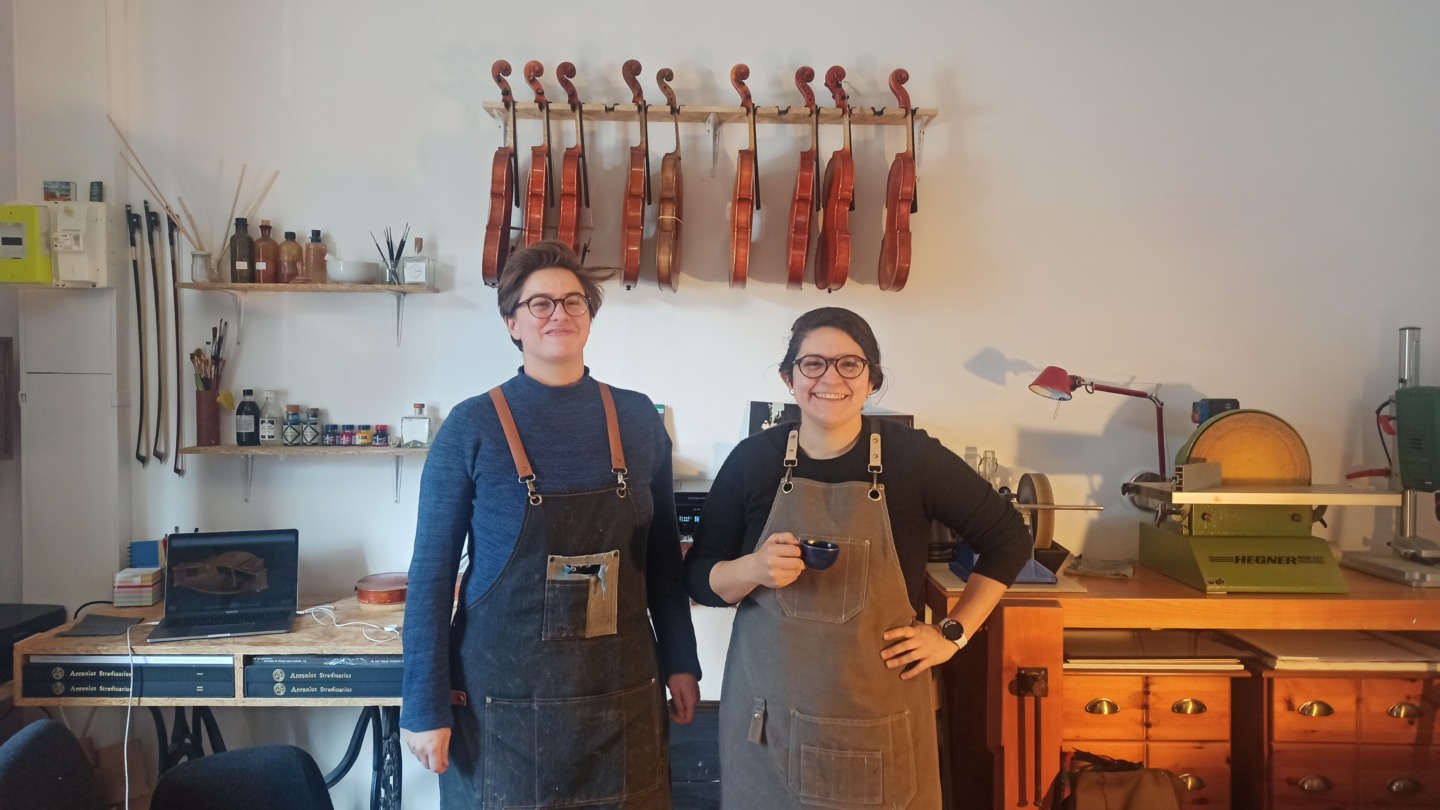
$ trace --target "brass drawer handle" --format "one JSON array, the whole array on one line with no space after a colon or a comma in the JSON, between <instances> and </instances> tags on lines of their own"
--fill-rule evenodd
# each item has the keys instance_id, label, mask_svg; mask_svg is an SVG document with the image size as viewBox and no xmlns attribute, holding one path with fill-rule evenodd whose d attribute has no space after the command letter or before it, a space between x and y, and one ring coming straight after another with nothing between
<instances>
[{"instance_id":1,"label":"brass drawer handle","mask_svg":"<svg viewBox=\"0 0 1440 810\"><path fill-rule=\"evenodd\" d=\"M1393 794L1406 796L1417 795L1423 790L1422 786L1417 780L1407 777L1398 777L1387 783L1387 789Z\"/></svg>"},{"instance_id":2,"label":"brass drawer handle","mask_svg":"<svg viewBox=\"0 0 1440 810\"><path fill-rule=\"evenodd\" d=\"M1120 710L1118 706L1114 701L1102 698L1098 698L1088 702L1085 707L1085 712L1092 714L1103 715L1110 715L1118 713Z\"/></svg>"},{"instance_id":3,"label":"brass drawer handle","mask_svg":"<svg viewBox=\"0 0 1440 810\"><path fill-rule=\"evenodd\" d=\"M1176 701L1172 706L1170 710L1174 713L1186 715L1194 715L1206 713L1208 710L1207 706L1200 699L1187 698Z\"/></svg>"},{"instance_id":4,"label":"brass drawer handle","mask_svg":"<svg viewBox=\"0 0 1440 810\"><path fill-rule=\"evenodd\" d=\"M1309 717L1322 717L1334 715L1334 709L1327 703L1323 701L1307 701L1296 710L1301 715Z\"/></svg>"},{"instance_id":5,"label":"brass drawer handle","mask_svg":"<svg viewBox=\"0 0 1440 810\"><path fill-rule=\"evenodd\" d=\"M1201 777L1186 773L1178 776L1179 780L1184 784L1187 791L1196 791L1203 790L1206 786L1205 782Z\"/></svg>"},{"instance_id":6,"label":"brass drawer handle","mask_svg":"<svg viewBox=\"0 0 1440 810\"><path fill-rule=\"evenodd\" d=\"M1333 789L1333 783L1325 777L1318 775L1313 775L1302 778L1298 783L1298 786L1301 790L1314 793L1327 792Z\"/></svg>"},{"instance_id":7,"label":"brass drawer handle","mask_svg":"<svg viewBox=\"0 0 1440 810\"><path fill-rule=\"evenodd\" d=\"M1387 711L1388 715L1393 718L1404 719L1415 719L1420 717L1422 713L1420 707L1415 704L1407 702L1402 702L1391 706Z\"/></svg>"}]
</instances>

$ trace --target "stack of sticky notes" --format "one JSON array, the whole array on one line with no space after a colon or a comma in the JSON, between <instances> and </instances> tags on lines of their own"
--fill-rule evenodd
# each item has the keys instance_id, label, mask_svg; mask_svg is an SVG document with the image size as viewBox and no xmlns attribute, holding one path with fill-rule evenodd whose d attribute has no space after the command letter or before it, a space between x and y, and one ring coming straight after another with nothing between
<instances>
[{"instance_id":1,"label":"stack of sticky notes","mask_svg":"<svg viewBox=\"0 0 1440 810\"><path fill-rule=\"evenodd\" d=\"M156 567L130 567L117 572L114 578L114 603L116 607L153 605L160 601L163 595L163 569Z\"/></svg>"}]
</instances>

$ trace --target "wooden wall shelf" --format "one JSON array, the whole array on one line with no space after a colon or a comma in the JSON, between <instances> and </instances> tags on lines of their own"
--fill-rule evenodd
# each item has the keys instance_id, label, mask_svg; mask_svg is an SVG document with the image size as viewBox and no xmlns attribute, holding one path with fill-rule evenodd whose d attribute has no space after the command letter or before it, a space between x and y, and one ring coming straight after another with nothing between
<instances>
[{"instance_id":1,"label":"wooden wall shelf","mask_svg":"<svg viewBox=\"0 0 1440 810\"><path fill-rule=\"evenodd\" d=\"M388 293L394 296L395 306L396 345L400 346L402 341L404 300L407 296L413 294L434 294L440 291L432 286L396 284L314 283L225 283L203 282L177 282L176 287L205 292L222 292L231 296L236 306L236 327L234 341L236 346L241 345L244 327L245 305L245 295L254 292L294 293Z\"/></svg>"},{"instance_id":2,"label":"wooden wall shelf","mask_svg":"<svg viewBox=\"0 0 1440 810\"><path fill-rule=\"evenodd\" d=\"M678 115L680 123L695 124L740 124L748 121L746 108L738 106L716 106L680 105ZM798 105L784 107L756 105L757 123L764 124L810 125L811 117L808 108ZM639 122L638 106L628 103L606 104L588 103L582 105L584 117L589 121ZM852 126L891 126L904 125L906 118L903 109L892 107L882 108L852 107ZM516 118L522 120L540 120L543 116L540 108L535 103L517 102ZM671 116L668 106L649 104L647 113L650 124L671 123ZM837 107L819 107L821 126L842 125L844 116ZM485 111L497 120L509 118L503 102L491 101L483 103ZM936 108L916 108L916 126L922 128L940 113ZM552 102L550 112L552 120L572 117L568 104Z\"/></svg>"},{"instance_id":3,"label":"wooden wall shelf","mask_svg":"<svg viewBox=\"0 0 1440 810\"><path fill-rule=\"evenodd\" d=\"M218 445L214 446L187 446L178 451L183 455L200 455L240 457L245 460L243 494L245 502L249 502L253 477L254 458L258 456L299 457L357 457L392 458L394 462L394 501L399 503L402 478L402 460L406 457L426 456L429 447L413 448L394 446L286 446L282 445L254 446Z\"/></svg>"}]
</instances>

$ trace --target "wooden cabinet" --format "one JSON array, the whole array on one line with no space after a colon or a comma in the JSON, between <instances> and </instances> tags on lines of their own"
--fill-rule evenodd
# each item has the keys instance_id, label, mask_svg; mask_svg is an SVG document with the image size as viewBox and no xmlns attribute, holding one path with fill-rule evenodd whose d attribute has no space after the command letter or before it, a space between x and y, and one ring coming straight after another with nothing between
<instances>
[{"instance_id":1,"label":"wooden cabinet","mask_svg":"<svg viewBox=\"0 0 1440 810\"><path fill-rule=\"evenodd\" d=\"M1440 685L1432 678L1408 677L1391 673L1348 677L1311 677L1299 674L1267 673L1270 740L1269 758L1271 807L1275 810L1294 809L1440 807L1440 740L1436 740L1436 714Z\"/></svg>"},{"instance_id":2,"label":"wooden cabinet","mask_svg":"<svg viewBox=\"0 0 1440 810\"><path fill-rule=\"evenodd\" d=\"M1062 716L1063 748L1082 750L1170 770L1187 783L1186 808L1227 808L1231 807L1230 758L1231 677L1237 673L1132 674L1128 673L1065 673Z\"/></svg>"}]
</instances>

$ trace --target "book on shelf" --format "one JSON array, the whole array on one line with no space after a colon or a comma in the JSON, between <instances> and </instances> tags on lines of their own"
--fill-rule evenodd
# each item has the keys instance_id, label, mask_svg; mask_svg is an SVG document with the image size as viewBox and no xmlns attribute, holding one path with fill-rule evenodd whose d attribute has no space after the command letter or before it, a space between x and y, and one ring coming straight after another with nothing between
<instances>
[{"instance_id":1,"label":"book on shelf","mask_svg":"<svg viewBox=\"0 0 1440 810\"><path fill-rule=\"evenodd\" d=\"M130 664L94 663L37 663L32 659L22 667L26 681L79 679L100 680L128 680L131 676ZM234 681L234 668L229 665L137 664L134 668L135 678L151 681Z\"/></svg>"},{"instance_id":2,"label":"book on shelf","mask_svg":"<svg viewBox=\"0 0 1440 810\"><path fill-rule=\"evenodd\" d=\"M1243 670L1245 659L1254 655L1218 633L1207 631L1179 630L1155 630L1097 629L1093 630L1066 630L1064 634L1065 670L1125 671L1212 671Z\"/></svg>"},{"instance_id":3,"label":"book on shelf","mask_svg":"<svg viewBox=\"0 0 1440 810\"><path fill-rule=\"evenodd\" d=\"M300 683L251 681L247 680L244 685L244 697L252 698L399 698L401 693L401 682L397 680L367 681L358 681L342 683Z\"/></svg>"},{"instance_id":4,"label":"book on shelf","mask_svg":"<svg viewBox=\"0 0 1440 810\"><path fill-rule=\"evenodd\" d=\"M234 667L234 655L190 654L178 654L164 655L142 654L132 655L121 654L36 654L26 656L26 662L34 664L105 664L110 666L135 664L160 665L220 665Z\"/></svg>"},{"instance_id":5,"label":"book on shelf","mask_svg":"<svg viewBox=\"0 0 1440 810\"><path fill-rule=\"evenodd\" d=\"M399 681L403 679L403 667L398 661L393 664L372 666L314 666L291 664L252 664L244 668L244 680L259 682L338 682L361 681Z\"/></svg>"},{"instance_id":6,"label":"book on shelf","mask_svg":"<svg viewBox=\"0 0 1440 810\"><path fill-rule=\"evenodd\" d=\"M1378 671L1432 673L1440 672L1440 649L1396 633L1384 631L1336 630L1235 630L1228 633L1258 651L1266 665L1277 670L1348 671Z\"/></svg>"},{"instance_id":7,"label":"book on shelf","mask_svg":"<svg viewBox=\"0 0 1440 810\"><path fill-rule=\"evenodd\" d=\"M39 698L132 698L132 684L129 678L32 679L27 676L23 684L23 696ZM150 680L136 677L133 686L133 698L176 698L195 697L233 698L235 694L234 680Z\"/></svg>"},{"instance_id":8,"label":"book on shelf","mask_svg":"<svg viewBox=\"0 0 1440 810\"><path fill-rule=\"evenodd\" d=\"M249 657L250 665L282 665L305 666L347 667L400 666L403 661L403 656L398 654L390 655L345 655L323 654L307 654L303 655L259 655Z\"/></svg>"}]
</instances>

